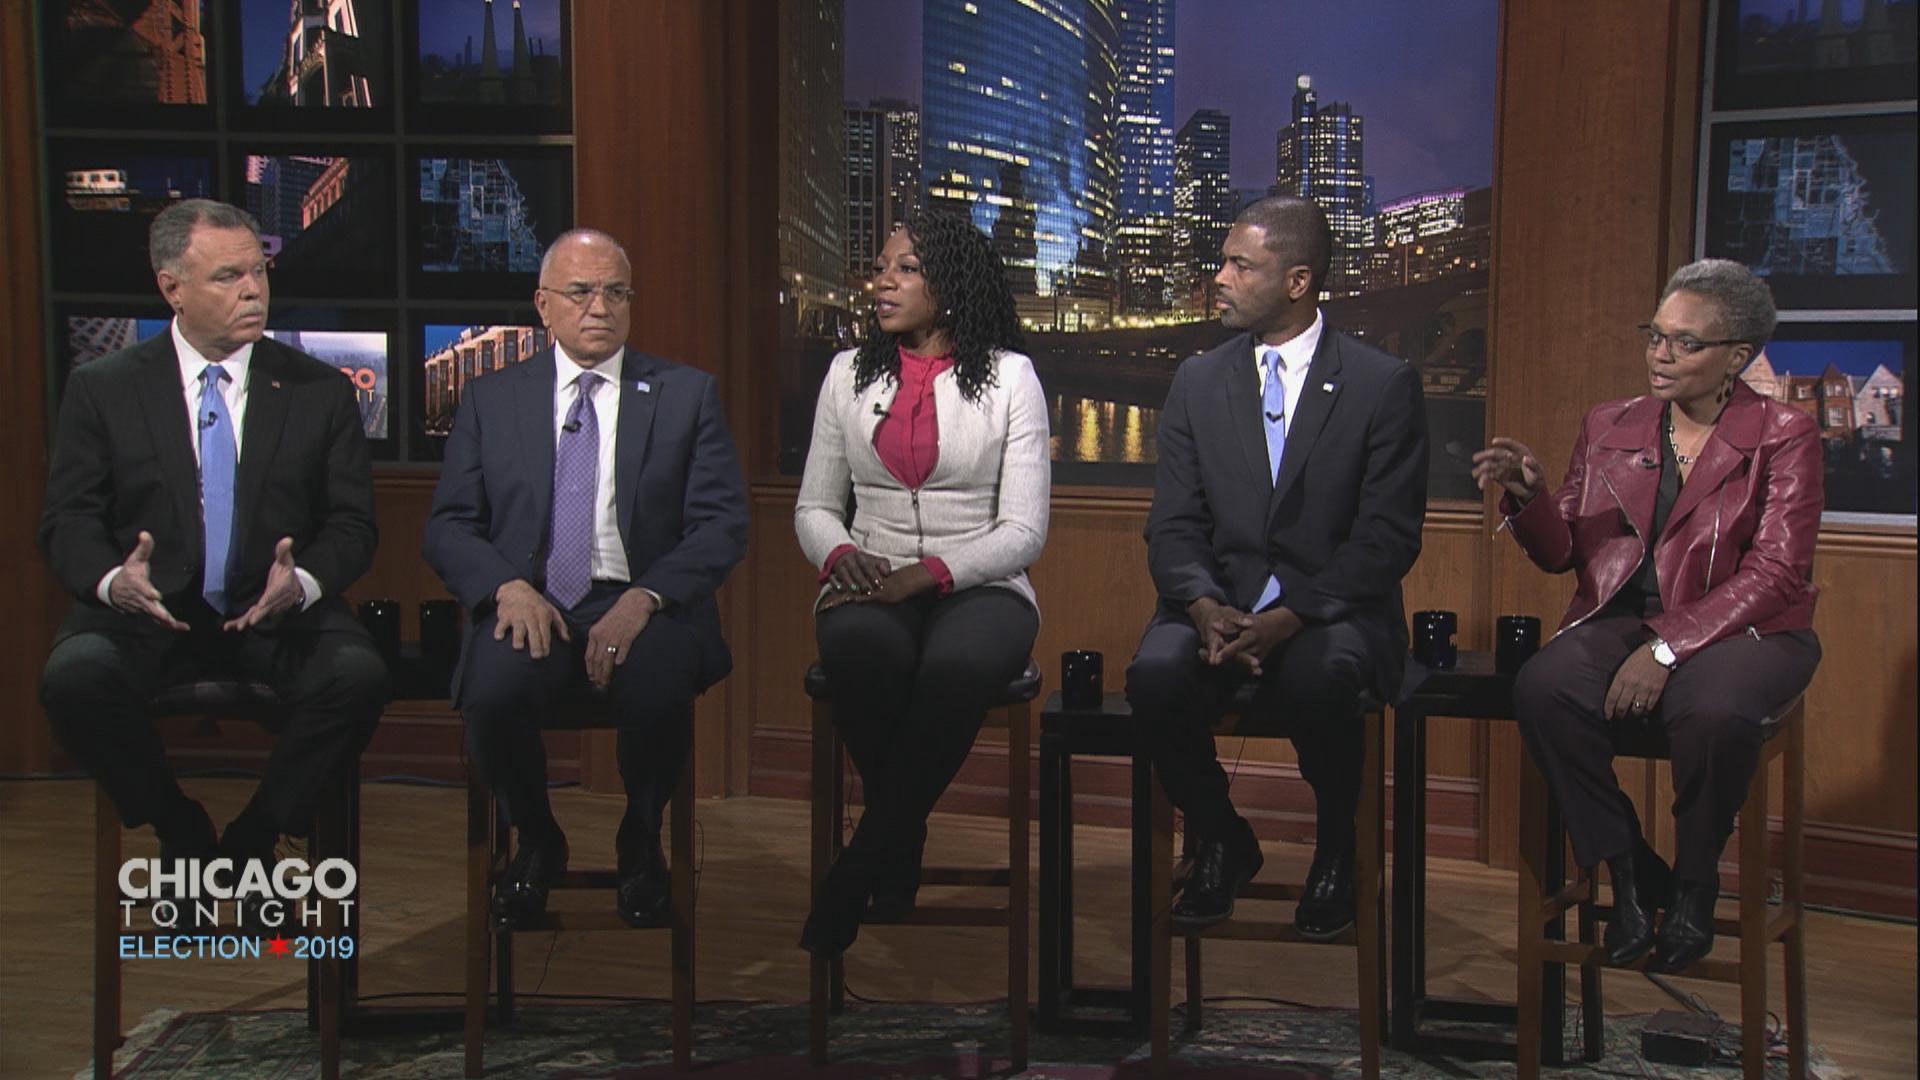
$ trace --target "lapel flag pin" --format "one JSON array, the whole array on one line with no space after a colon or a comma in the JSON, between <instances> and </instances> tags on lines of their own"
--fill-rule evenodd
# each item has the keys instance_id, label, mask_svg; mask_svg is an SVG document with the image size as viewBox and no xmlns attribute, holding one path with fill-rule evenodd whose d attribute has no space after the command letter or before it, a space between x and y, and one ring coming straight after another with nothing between
<instances>
[{"instance_id":1,"label":"lapel flag pin","mask_svg":"<svg viewBox=\"0 0 1920 1080\"><path fill-rule=\"evenodd\" d=\"M271 384L272 388L277 390L281 388L281 382L277 379L272 379Z\"/></svg>"},{"instance_id":2,"label":"lapel flag pin","mask_svg":"<svg viewBox=\"0 0 1920 1080\"><path fill-rule=\"evenodd\" d=\"M1335 389L1335 384L1331 382L1324 382L1322 388L1324 392L1331 392Z\"/></svg>"},{"instance_id":3,"label":"lapel flag pin","mask_svg":"<svg viewBox=\"0 0 1920 1080\"><path fill-rule=\"evenodd\" d=\"M649 382L644 380L638 380L635 385L638 392L645 393L650 393L651 388Z\"/></svg>"}]
</instances>

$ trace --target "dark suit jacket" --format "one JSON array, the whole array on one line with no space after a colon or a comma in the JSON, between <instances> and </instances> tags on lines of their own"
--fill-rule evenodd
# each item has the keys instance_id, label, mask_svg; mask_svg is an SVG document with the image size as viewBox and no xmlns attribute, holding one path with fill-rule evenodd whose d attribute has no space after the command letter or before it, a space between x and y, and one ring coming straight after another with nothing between
<instances>
[{"instance_id":1,"label":"dark suit jacket","mask_svg":"<svg viewBox=\"0 0 1920 1080\"><path fill-rule=\"evenodd\" d=\"M1269 472L1253 338L1246 333L1183 363L1176 373L1159 424L1159 454L1154 498L1146 529L1150 567L1161 602L1161 617L1185 618L1187 605L1203 595L1248 611L1272 573L1283 587L1281 603L1309 622L1353 621L1367 637L1380 692L1397 694L1407 638L1399 583L1419 554L1425 505L1428 446L1420 378L1408 363L1326 327L1308 371L1289 431L1277 484Z\"/></svg>"},{"instance_id":2,"label":"dark suit jacket","mask_svg":"<svg viewBox=\"0 0 1920 1080\"><path fill-rule=\"evenodd\" d=\"M197 469L178 360L170 332L79 367L69 376L58 420L37 542L56 578L77 600L55 640L86 630L160 629L143 616L127 616L99 603L98 581L132 552L141 529L155 536L150 574L176 616L201 590L204 555ZM235 530L228 590L234 612L244 611L260 596L278 539L292 536L294 561L318 580L324 597L309 610L290 614L283 625L337 628L358 627L340 594L370 566L377 539L370 467L360 411L350 381L337 369L268 338L253 346L235 492Z\"/></svg>"},{"instance_id":3,"label":"dark suit jacket","mask_svg":"<svg viewBox=\"0 0 1920 1080\"><path fill-rule=\"evenodd\" d=\"M745 488L714 380L704 372L629 348L623 360L613 476L618 520L633 585L652 589L666 601L660 616L686 620L702 642L702 689L729 673L731 657L721 636L715 593L745 550L748 523ZM510 580L525 579L542 589L549 536L555 451L554 410L556 363L552 348L520 364L485 376L465 386L449 440L423 543L423 555L476 622L491 608L496 590Z\"/></svg>"}]
</instances>

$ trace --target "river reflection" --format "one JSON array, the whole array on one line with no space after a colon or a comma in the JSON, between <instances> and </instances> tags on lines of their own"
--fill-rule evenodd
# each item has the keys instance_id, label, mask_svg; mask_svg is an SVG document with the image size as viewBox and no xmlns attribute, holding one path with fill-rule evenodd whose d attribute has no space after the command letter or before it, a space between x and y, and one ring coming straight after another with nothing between
<instances>
[{"instance_id":1,"label":"river reflection","mask_svg":"<svg viewBox=\"0 0 1920 1080\"><path fill-rule=\"evenodd\" d=\"M1156 461L1158 410L1141 406L1062 395L1050 397L1050 421L1052 436L1052 458L1057 461L1150 464Z\"/></svg>"}]
</instances>

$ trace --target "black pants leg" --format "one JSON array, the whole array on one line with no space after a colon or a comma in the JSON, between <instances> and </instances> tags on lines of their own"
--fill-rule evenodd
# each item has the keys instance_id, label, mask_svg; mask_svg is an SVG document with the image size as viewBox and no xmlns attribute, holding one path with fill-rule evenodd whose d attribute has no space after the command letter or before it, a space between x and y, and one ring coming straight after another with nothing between
<instances>
[{"instance_id":1,"label":"black pants leg","mask_svg":"<svg viewBox=\"0 0 1920 1080\"><path fill-rule=\"evenodd\" d=\"M1356 711L1359 697L1368 684L1370 668L1363 635L1350 623L1308 624L1264 662L1265 675L1253 707L1283 722L1295 745L1303 777L1315 793L1317 842L1334 850L1351 846L1364 742ZM1127 692L1170 801L1185 815L1189 831L1202 838L1217 835L1237 816L1228 795L1228 777L1218 761L1211 730L1245 677L1239 666L1212 668L1199 658L1200 636L1185 617L1161 613L1149 625L1127 674Z\"/></svg>"},{"instance_id":2,"label":"black pants leg","mask_svg":"<svg viewBox=\"0 0 1920 1080\"><path fill-rule=\"evenodd\" d=\"M992 700L1026 667L1038 626L1037 613L1017 594L994 587L981 587L938 598L921 597L902 605L849 604L825 613L816 624L823 664L836 692L836 717L846 715L843 727L850 749L858 738L867 747L854 757L868 791L881 795L877 805L871 796L854 841L862 846L885 850L910 844L967 757Z\"/></svg>"},{"instance_id":3,"label":"black pants leg","mask_svg":"<svg viewBox=\"0 0 1920 1080\"><path fill-rule=\"evenodd\" d=\"M1672 673L1650 720L1665 725L1671 745L1675 791L1676 875L1685 880L1708 884L1718 880L1717 864L1757 763L1763 722L1809 683L1821 651L1811 632L1768 635L1758 640L1746 635L1730 637L1699 651ZM1637 615L1604 613L1556 637L1519 672L1514 691L1516 715L1526 745L1560 803L1577 862L1585 868L1630 850L1641 829L1632 806L1613 773L1613 729L1602 713L1606 692L1619 665L1648 639Z\"/></svg>"},{"instance_id":4,"label":"black pants leg","mask_svg":"<svg viewBox=\"0 0 1920 1080\"><path fill-rule=\"evenodd\" d=\"M608 690L618 721L617 760L628 801L617 846L623 863L639 853L635 846L656 838L693 738L691 708L699 690L700 648L693 631L671 614L656 614L636 639L624 664L616 668Z\"/></svg>"},{"instance_id":5,"label":"black pants leg","mask_svg":"<svg viewBox=\"0 0 1920 1080\"><path fill-rule=\"evenodd\" d=\"M297 836L308 836L322 790L366 747L391 696L387 667L370 636L355 623L337 629L246 631L238 642L237 658L242 675L269 684L286 704L286 718L267 761L260 787L246 812L274 831Z\"/></svg>"},{"instance_id":6,"label":"black pants leg","mask_svg":"<svg viewBox=\"0 0 1920 1080\"><path fill-rule=\"evenodd\" d=\"M45 665L39 693L56 742L105 788L128 829L151 823L165 836L172 818L187 802L165 760L165 748L145 710L148 702L168 680L168 673L188 670L194 661L186 637L168 632L148 632L130 627L127 633L84 632L69 636L53 648Z\"/></svg>"}]
</instances>

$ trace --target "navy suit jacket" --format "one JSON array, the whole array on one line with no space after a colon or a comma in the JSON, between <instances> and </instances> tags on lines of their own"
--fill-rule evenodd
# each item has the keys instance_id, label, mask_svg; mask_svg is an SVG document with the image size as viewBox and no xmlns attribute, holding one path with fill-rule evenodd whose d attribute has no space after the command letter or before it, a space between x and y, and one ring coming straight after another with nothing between
<instances>
[{"instance_id":1,"label":"navy suit jacket","mask_svg":"<svg viewBox=\"0 0 1920 1080\"><path fill-rule=\"evenodd\" d=\"M665 605L654 617L684 620L700 640L702 690L729 673L732 661L720 629L715 593L744 554L748 520L744 482L713 378L704 372L629 348L623 360L615 451L614 488L618 523L633 584L659 593ZM519 578L544 589L555 457L554 405L556 362L551 348L525 362L482 377L464 387L425 531L423 555L476 622L488 612L499 586Z\"/></svg>"},{"instance_id":2,"label":"navy suit jacket","mask_svg":"<svg viewBox=\"0 0 1920 1080\"><path fill-rule=\"evenodd\" d=\"M81 631L168 633L143 615L128 616L98 602L98 581L131 552L142 529L156 538L150 565L151 580L177 616L200 591L204 558L198 474L179 364L170 331L75 369L67 381L55 434L38 544L55 576L76 600L55 641ZM359 627L340 594L369 568L376 543L372 477L361 415L351 383L338 369L272 340L262 339L253 346L237 475L229 592L233 613L244 611L260 597L279 537L290 536L296 564L316 577L324 597L311 608L286 615L280 626L354 631Z\"/></svg>"},{"instance_id":3,"label":"navy suit jacket","mask_svg":"<svg viewBox=\"0 0 1920 1080\"><path fill-rule=\"evenodd\" d=\"M1287 436L1278 481L1269 471L1253 338L1245 332L1178 367L1160 421L1155 493L1146 528L1150 568L1162 604L1157 618L1186 619L1186 607L1201 595L1249 611L1272 574L1283 585L1280 603L1308 622L1353 621L1365 636L1379 691L1397 694L1408 642L1399 583L1419 554L1426 497L1428 447L1421 381L1409 363L1326 327L1311 361Z\"/></svg>"}]
</instances>

